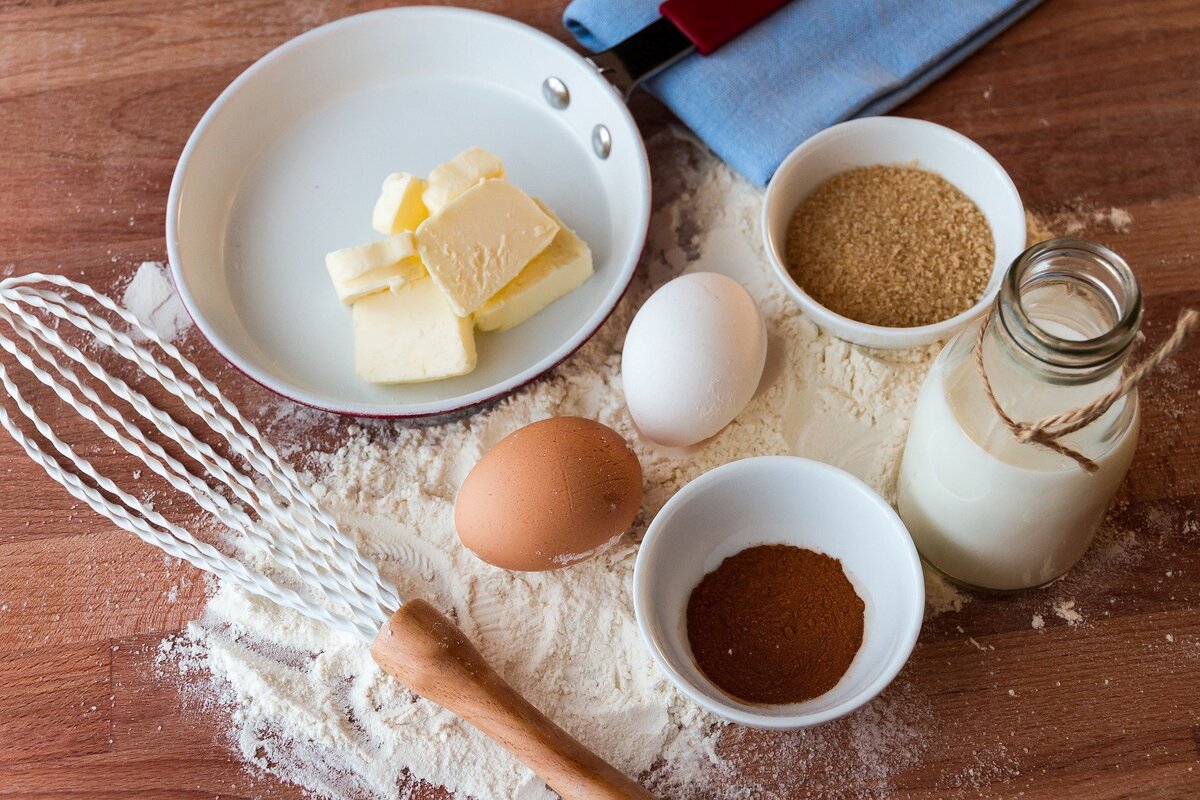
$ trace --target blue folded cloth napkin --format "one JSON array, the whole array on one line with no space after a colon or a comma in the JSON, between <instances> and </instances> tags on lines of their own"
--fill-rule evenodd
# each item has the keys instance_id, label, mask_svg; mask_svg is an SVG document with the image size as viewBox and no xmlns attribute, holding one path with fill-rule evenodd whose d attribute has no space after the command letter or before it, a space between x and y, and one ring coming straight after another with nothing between
<instances>
[{"instance_id":1,"label":"blue folded cloth napkin","mask_svg":"<svg viewBox=\"0 0 1200 800\"><path fill-rule=\"evenodd\" d=\"M813 133L844 119L883 113L919 92L1037 5L1040 0L875 0L795 0L709 56L691 54L644 84L724 160L756 184L764 185L785 156ZM564 11L564 24L583 45L595 51L607 49L659 18L659 0L573 0Z\"/></svg>"}]
</instances>

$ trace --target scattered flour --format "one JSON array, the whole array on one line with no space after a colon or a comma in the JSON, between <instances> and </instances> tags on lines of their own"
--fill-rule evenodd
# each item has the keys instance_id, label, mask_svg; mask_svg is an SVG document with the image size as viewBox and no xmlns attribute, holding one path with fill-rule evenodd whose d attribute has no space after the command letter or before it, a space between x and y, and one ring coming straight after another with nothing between
<instances>
[{"instance_id":1,"label":"scattered flour","mask_svg":"<svg viewBox=\"0 0 1200 800\"><path fill-rule=\"evenodd\" d=\"M1098 208L1085 202L1080 198L1054 213L1049 215L1049 222L1052 228L1059 231L1066 236L1078 236L1087 232L1105 228L1115 233L1124 234L1130 230L1134 221L1131 213L1124 209L1115 207Z\"/></svg>"},{"instance_id":2,"label":"scattered flour","mask_svg":"<svg viewBox=\"0 0 1200 800\"><path fill-rule=\"evenodd\" d=\"M957 587L928 566L922 563L924 578L926 602L925 619L931 619L948 612L958 612L962 610L964 604L971 601L971 596Z\"/></svg>"},{"instance_id":3,"label":"scattered flour","mask_svg":"<svg viewBox=\"0 0 1200 800\"><path fill-rule=\"evenodd\" d=\"M893 777L921 760L923 724L932 716L928 703L902 676L881 697L850 718L807 732L771 734L724 726L682 696L654 665L637 634L630 589L637 542L656 512L681 486L713 467L742 457L797 453L851 470L890 499L912 403L937 346L902 353L865 351L824 335L785 296L766 265L757 233L761 194L682 136L652 139L656 200L644 261L629 294L599 334L552 375L483 413L435 427L412 428L376 423L355 427L337 452L307 454L314 490L334 517L406 596L426 598L453 617L507 679L556 721L627 773L638 775L663 796L694 798L782 798L812 793L869 798L887 790ZM246 761L328 799L406 797L414 779L447 787L455 797L533 799L551 796L532 774L454 715L416 698L381 673L365 648L293 613L223 584L217 587L203 618L161 647L159 669L211 674L221 702L231 707L235 744ZM599 558L559 572L513 574L481 563L459 545L453 529L453 501L458 487L475 461L503 436L532 421L566 413L595 418L626 436L642 461L646 498L632 534ZM687 450L665 450L640 439L621 401L619 361L622 339L634 312L654 289L682 271L721 271L741 281L757 299L769 322L768 368L755 398L731 425L711 440ZM964 597L948 587L931 593L931 604L944 610L961 608ZM306 415L292 419L286 406L289 449L302 448ZM274 570L265 554L248 553L252 568Z\"/></svg>"},{"instance_id":4,"label":"scattered flour","mask_svg":"<svg viewBox=\"0 0 1200 800\"><path fill-rule=\"evenodd\" d=\"M1044 616L1041 614L1033 614L1031 621L1031 628L1037 630L1043 630L1045 626Z\"/></svg>"},{"instance_id":5,"label":"scattered flour","mask_svg":"<svg viewBox=\"0 0 1200 800\"><path fill-rule=\"evenodd\" d=\"M1073 599L1056 601L1053 607L1054 614L1072 626L1080 624L1085 620L1083 616L1075 607L1077 602Z\"/></svg>"},{"instance_id":6,"label":"scattered flour","mask_svg":"<svg viewBox=\"0 0 1200 800\"><path fill-rule=\"evenodd\" d=\"M1110 208L1106 211L1097 211L1092 213L1092 219L1094 223L1107 223L1110 228L1115 232L1120 233L1126 233L1131 228L1133 220L1132 216L1126 209L1115 208Z\"/></svg>"},{"instance_id":7,"label":"scattered flour","mask_svg":"<svg viewBox=\"0 0 1200 800\"><path fill-rule=\"evenodd\" d=\"M168 341L174 340L191 327L192 322L165 266L160 262L143 262L125 289L123 297L123 304L125 308L154 330L159 336Z\"/></svg>"}]
</instances>

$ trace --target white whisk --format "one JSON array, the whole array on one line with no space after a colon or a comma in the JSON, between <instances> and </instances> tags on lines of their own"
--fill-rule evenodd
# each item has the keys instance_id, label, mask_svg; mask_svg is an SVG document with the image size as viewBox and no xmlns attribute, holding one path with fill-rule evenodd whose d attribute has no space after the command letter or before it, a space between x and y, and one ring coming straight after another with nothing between
<instances>
[{"instance_id":1,"label":"white whisk","mask_svg":"<svg viewBox=\"0 0 1200 800\"><path fill-rule=\"evenodd\" d=\"M0 423L27 454L70 493L119 526L176 557L372 645L372 655L386 671L419 694L459 714L517 756L565 798L647 798L652 796L562 731L504 682L453 623L422 600L402 601L395 588L359 552L268 441L179 350L110 299L87 286L56 275L33 274L0 280L0 319L12 332L0 330L0 346L37 382L221 524L267 550L303 583L325 597L310 597L250 569L173 522L96 470L91 462L58 436L26 398L2 361L0 381L12 402L0 406ZM248 466L247 474L121 378L114 375L59 334L63 329L80 331L156 382L222 439L231 455ZM146 435L147 425L180 447L194 463L190 468ZM115 399L138 414L136 425L111 403ZM115 326L96 310L107 312L124 325ZM163 363L149 349L154 346L168 357ZM144 337L144 345L124 330L125 326ZM64 294L72 291L92 309Z\"/></svg>"}]
</instances>

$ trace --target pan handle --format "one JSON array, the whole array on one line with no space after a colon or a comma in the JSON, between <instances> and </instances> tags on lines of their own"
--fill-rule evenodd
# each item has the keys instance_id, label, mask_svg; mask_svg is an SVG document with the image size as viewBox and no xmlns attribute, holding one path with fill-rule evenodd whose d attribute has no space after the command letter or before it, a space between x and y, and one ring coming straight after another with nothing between
<instances>
[{"instance_id":1,"label":"pan handle","mask_svg":"<svg viewBox=\"0 0 1200 800\"><path fill-rule=\"evenodd\" d=\"M790 0L666 0L658 7L662 17L605 51L588 56L588 60L627 98L642 81L694 51L708 55L786 4Z\"/></svg>"},{"instance_id":2,"label":"pan handle","mask_svg":"<svg viewBox=\"0 0 1200 800\"><path fill-rule=\"evenodd\" d=\"M789 0L703 0L666 0L659 7L660 14L671 21L693 44L699 54L708 55L788 3Z\"/></svg>"}]
</instances>

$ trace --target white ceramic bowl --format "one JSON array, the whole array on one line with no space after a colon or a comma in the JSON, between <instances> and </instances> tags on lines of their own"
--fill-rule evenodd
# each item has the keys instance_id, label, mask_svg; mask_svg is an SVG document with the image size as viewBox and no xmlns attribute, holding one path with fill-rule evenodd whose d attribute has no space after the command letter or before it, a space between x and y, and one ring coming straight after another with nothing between
<instances>
[{"instance_id":1,"label":"white ceramic bowl","mask_svg":"<svg viewBox=\"0 0 1200 800\"><path fill-rule=\"evenodd\" d=\"M634 600L639 629L656 662L686 695L710 712L731 721L760 728L791 729L811 726L844 716L871 700L889 684L909 657L921 627L924 607L924 584L918 554L903 523L889 505L856 477L829 465L797 457L769 456L732 462L698 477L670 499L653 521L641 545L634 572ZM696 666L686 635L686 606L692 589L726 558L752 545L784 543L821 552L838 559L865 604L864 642L846 674L832 690L816 698L797 704L763 705L740 702L718 689Z\"/></svg>"},{"instance_id":2,"label":"white ceramic bowl","mask_svg":"<svg viewBox=\"0 0 1200 800\"><path fill-rule=\"evenodd\" d=\"M1014 184L1000 164L978 144L948 128L927 121L896 117L870 117L839 123L807 139L784 160L769 183L763 203L762 230L768 256L780 281L806 314L831 334L858 344L882 348L910 347L944 339L991 306L1003 277L1013 260L1026 248L1026 227L1023 205ZM853 168L875 165L912 164L939 174L973 200L990 224L995 244L995 258L988 287L975 304L958 315L933 324L904 328L884 327L859 322L836 313L817 302L796 283L788 272L784 258L789 220L801 202L830 177Z\"/></svg>"},{"instance_id":3,"label":"white ceramic bowl","mask_svg":"<svg viewBox=\"0 0 1200 800\"><path fill-rule=\"evenodd\" d=\"M252 65L221 94L196 127L181 156L167 203L167 246L175 283L198 328L234 366L267 388L305 404L344 414L403 417L441 416L491 402L545 373L584 343L606 320L630 282L644 241L649 215L649 171L638 128L617 93L586 61L552 37L504 17L464 9L413 7L386 9L342 19L293 38ZM335 297L324 267L325 252L381 238L370 226L371 212L384 176L398 170L421 174L473 144L501 155L512 182L543 200L590 244L596 273L582 286L513 330L477 335L478 367L468 375L433 382L385 386L367 383L354 374L351 314ZM552 75L567 85L572 100L565 109L552 108L543 95L542 82ZM592 150L593 126L606 124L612 139L611 155L602 161Z\"/></svg>"}]
</instances>

